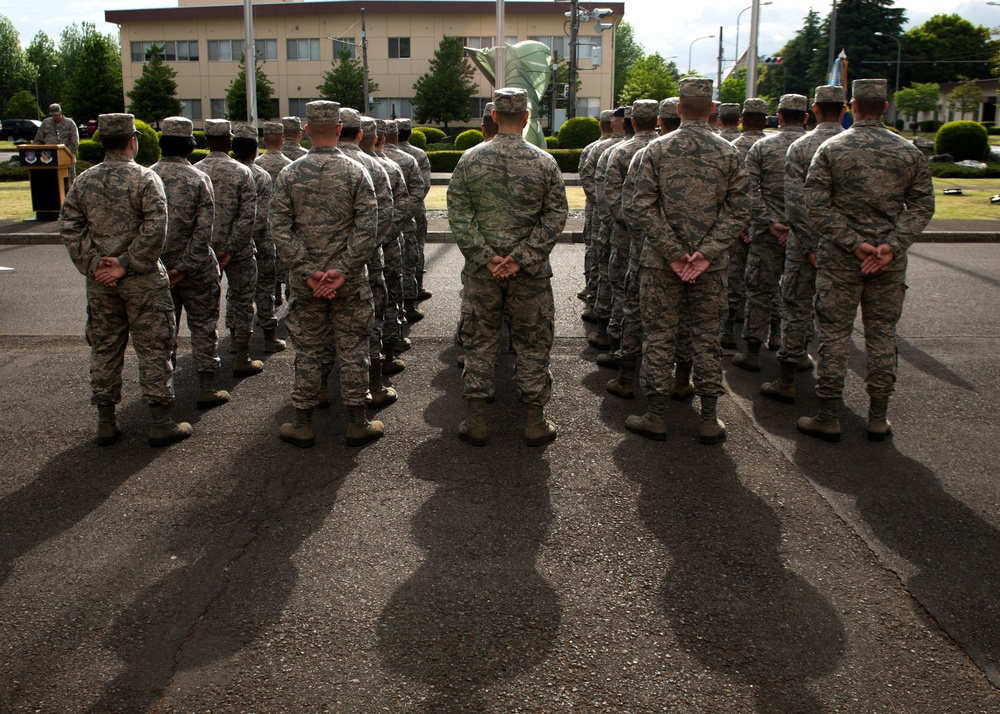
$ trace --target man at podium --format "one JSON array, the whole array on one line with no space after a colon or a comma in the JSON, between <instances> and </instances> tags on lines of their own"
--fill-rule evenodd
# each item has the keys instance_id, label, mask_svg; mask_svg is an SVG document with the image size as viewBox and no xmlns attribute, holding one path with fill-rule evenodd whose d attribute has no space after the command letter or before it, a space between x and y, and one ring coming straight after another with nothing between
<instances>
[{"instance_id":1,"label":"man at podium","mask_svg":"<svg viewBox=\"0 0 1000 714\"><path fill-rule=\"evenodd\" d=\"M54 103L49 106L49 117L44 119L34 139L33 144L63 144L76 156L79 145L79 131L73 119L64 116L59 104ZM67 168L70 185L76 178L75 165L71 165Z\"/></svg>"}]
</instances>

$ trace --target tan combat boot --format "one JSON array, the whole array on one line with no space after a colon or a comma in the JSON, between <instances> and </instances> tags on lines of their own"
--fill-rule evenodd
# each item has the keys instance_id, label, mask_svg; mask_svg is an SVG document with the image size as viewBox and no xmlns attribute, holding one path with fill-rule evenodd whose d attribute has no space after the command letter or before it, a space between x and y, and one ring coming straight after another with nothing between
<instances>
[{"instance_id":1,"label":"tan combat boot","mask_svg":"<svg viewBox=\"0 0 1000 714\"><path fill-rule=\"evenodd\" d=\"M608 340L610 344L609 350L598 355L596 359L598 366L614 369L618 368L620 360L619 361L618 352L621 346L621 342L620 338L608 336Z\"/></svg>"},{"instance_id":2,"label":"tan combat boot","mask_svg":"<svg viewBox=\"0 0 1000 714\"><path fill-rule=\"evenodd\" d=\"M294 423L283 423L279 430L279 436L281 440L301 448L309 448L315 445L314 433L312 426L313 409L296 409Z\"/></svg>"},{"instance_id":3,"label":"tan combat boot","mask_svg":"<svg viewBox=\"0 0 1000 714\"><path fill-rule=\"evenodd\" d=\"M662 441L666 440L666 429L664 417L666 402L666 396L652 394L647 396L647 412L641 416L631 415L626 420L626 428L632 432L653 440Z\"/></svg>"},{"instance_id":4,"label":"tan combat boot","mask_svg":"<svg viewBox=\"0 0 1000 714\"><path fill-rule=\"evenodd\" d=\"M376 440L384 434L384 426L382 422L377 420L368 421L365 406L360 406L348 406L348 425L346 437L346 445L352 447L359 447L369 442Z\"/></svg>"},{"instance_id":5,"label":"tan combat boot","mask_svg":"<svg viewBox=\"0 0 1000 714\"><path fill-rule=\"evenodd\" d=\"M754 340L748 340L745 352L733 355L733 364L748 371L757 372L761 370L760 356L761 342Z\"/></svg>"},{"instance_id":6,"label":"tan combat boot","mask_svg":"<svg viewBox=\"0 0 1000 714\"><path fill-rule=\"evenodd\" d=\"M675 371L674 380L670 395L670 399L680 401L685 400L692 397L694 393L694 387L691 381L692 361L683 361L675 363Z\"/></svg>"},{"instance_id":7,"label":"tan combat boot","mask_svg":"<svg viewBox=\"0 0 1000 714\"><path fill-rule=\"evenodd\" d=\"M266 353L276 353L286 350L286 341L275 337L275 328L270 329L264 329L264 342L263 351Z\"/></svg>"},{"instance_id":8,"label":"tan combat boot","mask_svg":"<svg viewBox=\"0 0 1000 714\"><path fill-rule=\"evenodd\" d=\"M885 396L870 396L869 419L867 430L867 437L869 441L881 442L886 440L892 433L891 423L887 418L887 413L889 397Z\"/></svg>"},{"instance_id":9,"label":"tan combat boot","mask_svg":"<svg viewBox=\"0 0 1000 714\"><path fill-rule=\"evenodd\" d=\"M840 441L841 431L838 417L840 398L835 399L821 399L818 414L814 417L802 417L798 419L797 426L799 432L807 435L816 437L828 442L835 443Z\"/></svg>"},{"instance_id":10,"label":"tan combat boot","mask_svg":"<svg viewBox=\"0 0 1000 714\"><path fill-rule=\"evenodd\" d=\"M635 399L634 383L635 371L635 360L626 360L624 359L619 361L619 369L618 374L615 379L610 380L607 385L607 391L624 399Z\"/></svg>"},{"instance_id":11,"label":"tan combat boot","mask_svg":"<svg viewBox=\"0 0 1000 714\"><path fill-rule=\"evenodd\" d=\"M152 418L152 424L149 434L149 445L154 447L166 446L188 438L192 433L192 427L188 422L175 423L170 416L171 406L166 404L153 404L149 406Z\"/></svg>"},{"instance_id":12,"label":"tan combat boot","mask_svg":"<svg viewBox=\"0 0 1000 714\"><path fill-rule=\"evenodd\" d=\"M481 398L468 398L467 403L467 418L461 422L458 431L459 437L464 441L475 446L485 446L487 442L485 416L485 408L486 400Z\"/></svg>"},{"instance_id":13,"label":"tan combat boot","mask_svg":"<svg viewBox=\"0 0 1000 714\"><path fill-rule=\"evenodd\" d=\"M786 404L791 404L795 402L796 393L795 388L795 375L797 368L797 363L793 361L785 361L780 364L781 372L779 378L771 382L767 382L761 385L760 393L764 396Z\"/></svg>"},{"instance_id":14,"label":"tan combat boot","mask_svg":"<svg viewBox=\"0 0 1000 714\"><path fill-rule=\"evenodd\" d=\"M213 383L215 375L213 372L198 372L200 390L197 396L196 408L200 410L207 410L225 403L229 401L230 395L228 391L222 390L214 390Z\"/></svg>"},{"instance_id":15,"label":"tan combat boot","mask_svg":"<svg viewBox=\"0 0 1000 714\"><path fill-rule=\"evenodd\" d=\"M96 442L99 446L107 446L115 444L121 435L116 423L115 410L116 408L114 404L108 405L98 405L98 422Z\"/></svg>"},{"instance_id":16,"label":"tan combat boot","mask_svg":"<svg viewBox=\"0 0 1000 714\"><path fill-rule=\"evenodd\" d=\"M393 388L384 386L382 376L382 367L381 360L377 359L372 361L369 370L369 390L371 397L370 405L372 409L380 409L388 406L394 403L398 400L398 394Z\"/></svg>"},{"instance_id":17,"label":"tan combat boot","mask_svg":"<svg viewBox=\"0 0 1000 714\"><path fill-rule=\"evenodd\" d=\"M557 431L553 421L545 419L543 407L538 405L526 404L526 413L525 438L528 446L533 447L542 445L555 439L557 435Z\"/></svg>"},{"instance_id":18,"label":"tan combat boot","mask_svg":"<svg viewBox=\"0 0 1000 714\"><path fill-rule=\"evenodd\" d=\"M390 345L389 346L383 345L383 352L384 356L381 365L382 375L389 376L400 373L406 369L406 363L402 359L396 356L394 346Z\"/></svg>"},{"instance_id":19,"label":"tan combat boot","mask_svg":"<svg viewBox=\"0 0 1000 714\"><path fill-rule=\"evenodd\" d=\"M589 333L587 340L589 345L597 349L604 350L608 350L611 345L607 335L607 328L610 320L603 318L597 318L598 329L594 332Z\"/></svg>"},{"instance_id":20,"label":"tan combat boot","mask_svg":"<svg viewBox=\"0 0 1000 714\"><path fill-rule=\"evenodd\" d=\"M721 420L717 418L717 407L718 397L701 396L701 412L699 428L699 443L711 445L726 440L726 432L725 425Z\"/></svg>"},{"instance_id":21,"label":"tan combat boot","mask_svg":"<svg viewBox=\"0 0 1000 714\"><path fill-rule=\"evenodd\" d=\"M249 356L249 342L239 342L236 346L236 358L233 365L233 377L238 378L246 377L258 374L263 371L263 362L259 360L252 360Z\"/></svg>"}]
</instances>

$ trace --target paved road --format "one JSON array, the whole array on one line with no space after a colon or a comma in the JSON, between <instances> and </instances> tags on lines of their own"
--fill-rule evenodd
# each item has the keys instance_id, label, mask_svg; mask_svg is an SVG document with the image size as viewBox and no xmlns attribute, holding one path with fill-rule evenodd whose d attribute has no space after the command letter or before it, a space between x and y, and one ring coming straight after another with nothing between
<instances>
[{"instance_id":1,"label":"paved road","mask_svg":"<svg viewBox=\"0 0 1000 714\"><path fill-rule=\"evenodd\" d=\"M728 396L720 407L731 436L719 449L696 444L694 406L671 404L668 442L652 443L624 432L624 417L642 407L604 394L609 373L596 367L576 313L581 247L556 246L557 338L553 356L556 396L550 410L561 436L542 450L524 447L509 354L501 360L498 402L488 408L491 444L481 450L466 446L453 433L463 408L451 336L457 312L458 254L453 245L428 245L429 317L414 328L408 369L394 380L402 401L384 412L388 436L361 451L344 448L345 412L338 406L317 416L317 448L300 451L276 439L277 425L290 417L291 353L271 356L262 375L235 384L232 404L204 414L194 411L195 375L184 357L177 376L178 412L196 425L193 439L160 451L145 446L146 412L139 402L134 359L129 356L121 421L127 437L114 448L91 445L94 417L86 382L82 282L58 246L0 246L0 262L18 271L0 278L0 482L0 712L452 712L1000 712L1000 506L997 360L1000 246L920 245L913 250L907 308L900 326L900 389L892 409L897 436L881 446L864 440L863 355L852 357L842 444L830 445L798 437L793 418L815 406L810 378L796 406L764 403L755 390L778 371L772 356L759 376L727 367Z\"/></svg>"}]
</instances>

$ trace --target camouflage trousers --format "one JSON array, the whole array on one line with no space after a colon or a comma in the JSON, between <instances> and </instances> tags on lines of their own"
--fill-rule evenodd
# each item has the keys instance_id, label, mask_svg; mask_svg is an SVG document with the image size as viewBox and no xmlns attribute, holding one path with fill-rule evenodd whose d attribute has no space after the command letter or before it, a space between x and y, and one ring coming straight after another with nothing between
<instances>
[{"instance_id":1,"label":"camouflage trousers","mask_svg":"<svg viewBox=\"0 0 1000 714\"><path fill-rule=\"evenodd\" d=\"M402 264L403 296L405 300L416 300L418 292L417 274L418 254L415 221L409 217L404 223L402 243Z\"/></svg>"},{"instance_id":2,"label":"camouflage trousers","mask_svg":"<svg viewBox=\"0 0 1000 714\"><path fill-rule=\"evenodd\" d=\"M784 269L785 251L770 234L760 234L749 245L745 275L745 280L747 307L743 335L743 340L752 340L763 343L768 341L769 328L776 299L780 297L780 281ZM773 315L778 318L778 312Z\"/></svg>"},{"instance_id":3,"label":"camouflage trousers","mask_svg":"<svg viewBox=\"0 0 1000 714\"><path fill-rule=\"evenodd\" d=\"M382 246L384 263L383 274L387 292L387 302L386 309L383 314L383 322L382 326L383 340L393 340L401 338L404 309L401 240L398 236L389 240Z\"/></svg>"},{"instance_id":4,"label":"camouflage trousers","mask_svg":"<svg viewBox=\"0 0 1000 714\"><path fill-rule=\"evenodd\" d=\"M693 376L695 391L699 396L722 396L725 392L722 380L722 352L720 344L720 307L726 302L726 283L723 269L704 273L693 283L684 283L673 271L641 267L639 274L640 302L644 335L640 383L645 394L668 395L673 377L673 364L678 358L678 341L682 323L687 321L692 345Z\"/></svg>"},{"instance_id":5,"label":"camouflage trousers","mask_svg":"<svg viewBox=\"0 0 1000 714\"><path fill-rule=\"evenodd\" d=\"M416 262L416 276L419 284L422 284L422 276L425 272L425 246L428 227L427 220L426 209L422 203L419 210L415 218Z\"/></svg>"},{"instance_id":6,"label":"camouflage trousers","mask_svg":"<svg viewBox=\"0 0 1000 714\"><path fill-rule=\"evenodd\" d=\"M254 315L254 301L257 282L257 273L256 260L254 256L238 260L232 260L224 269L227 281L226 299L227 303L225 324L229 330L234 331L236 342L249 342L252 332L252 326Z\"/></svg>"},{"instance_id":7,"label":"camouflage trousers","mask_svg":"<svg viewBox=\"0 0 1000 714\"><path fill-rule=\"evenodd\" d=\"M599 287L599 260L600 252L599 239L600 222L597 217L596 211L592 208L592 204L588 201L586 210L590 212L589 232L585 231L585 268L586 290L588 294L587 306L594 309Z\"/></svg>"},{"instance_id":8,"label":"camouflage trousers","mask_svg":"<svg viewBox=\"0 0 1000 714\"><path fill-rule=\"evenodd\" d=\"M273 240L268 236L259 240L255 239L257 272L254 296L254 301L256 308L256 324L264 330L274 330L277 325L274 290L276 282L276 252Z\"/></svg>"},{"instance_id":9,"label":"camouflage trousers","mask_svg":"<svg viewBox=\"0 0 1000 714\"><path fill-rule=\"evenodd\" d=\"M186 312L186 320L190 335L193 361L196 372L217 372L220 365L220 359L218 353L218 334L217 329L219 316L221 295L220 278L213 273L207 273L200 275L187 275L170 291L173 302L176 326L179 331L182 311Z\"/></svg>"},{"instance_id":10,"label":"camouflage trousers","mask_svg":"<svg viewBox=\"0 0 1000 714\"><path fill-rule=\"evenodd\" d=\"M611 252L611 225L600 221L596 221L595 232L595 250L594 257L597 262L598 282L597 291L593 307L595 315L600 319L610 319L612 310L612 297L609 274L609 267Z\"/></svg>"},{"instance_id":11,"label":"camouflage trousers","mask_svg":"<svg viewBox=\"0 0 1000 714\"><path fill-rule=\"evenodd\" d=\"M593 262L593 255L591 243L591 239L593 227L593 204L588 200L585 205L584 213L583 238L585 252L584 255L584 276L585 288L589 293L590 278Z\"/></svg>"},{"instance_id":12,"label":"camouflage trousers","mask_svg":"<svg viewBox=\"0 0 1000 714\"><path fill-rule=\"evenodd\" d=\"M362 286L344 284L333 300L314 298L310 291L293 290L293 295L285 323L296 351L292 397L293 405L298 409L311 409L317 406L322 375L329 370L331 364L329 344L335 345L335 352L340 360L340 377L343 402L348 406L364 406L369 381L369 345L373 329L374 311L369 286L366 280Z\"/></svg>"},{"instance_id":13,"label":"camouflage trousers","mask_svg":"<svg viewBox=\"0 0 1000 714\"><path fill-rule=\"evenodd\" d=\"M738 311L746 295L745 274L749 245L737 236L729 251L730 261L727 274L728 282L728 305L731 310Z\"/></svg>"},{"instance_id":14,"label":"camouflage trousers","mask_svg":"<svg viewBox=\"0 0 1000 714\"><path fill-rule=\"evenodd\" d=\"M460 337L465 353L465 364L463 372L464 398L488 398L495 395L494 376L500 345L502 325L506 313L516 364L515 370L520 400L526 404L544 406L551 398L552 378L549 368L550 355L554 339L554 302L550 278L530 278L519 275L506 280L495 280L485 268L475 275L467 275L463 293Z\"/></svg>"},{"instance_id":15,"label":"camouflage trousers","mask_svg":"<svg viewBox=\"0 0 1000 714\"><path fill-rule=\"evenodd\" d=\"M821 399L837 399L843 394L852 333L858 306L861 306L867 361L866 387L869 395L887 397L893 395L898 360L895 336L896 325L901 315L906 290L904 270L885 271L866 277L858 271L826 270L817 271L816 284L815 311L820 338L819 358L816 370L816 395Z\"/></svg>"},{"instance_id":16,"label":"camouflage trousers","mask_svg":"<svg viewBox=\"0 0 1000 714\"><path fill-rule=\"evenodd\" d=\"M388 293L384 273L384 254L382 246L376 246L371 259L368 264L369 286L372 295L374 312L372 329L369 344L369 355L371 360L382 359L383 327L388 307Z\"/></svg>"},{"instance_id":17,"label":"camouflage trousers","mask_svg":"<svg viewBox=\"0 0 1000 714\"><path fill-rule=\"evenodd\" d=\"M782 333L781 346L777 354L778 361L798 361L806 356L809 342L813 337L815 330L813 303L816 290L816 270L808 261L794 260L789 256L786 261L781 283L782 309Z\"/></svg>"},{"instance_id":18,"label":"camouflage trousers","mask_svg":"<svg viewBox=\"0 0 1000 714\"><path fill-rule=\"evenodd\" d=\"M92 280L87 279L87 308L86 341L91 348L90 373L93 405L107 405L120 403L125 350L130 337L138 359L140 384L145 404L170 404L174 399L171 358L174 349L176 330L173 303L167 285L155 285L145 276L127 276L115 287L104 287Z\"/></svg>"},{"instance_id":19,"label":"camouflage trousers","mask_svg":"<svg viewBox=\"0 0 1000 714\"><path fill-rule=\"evenodd\" d=\"M640 309L639 273L640 267L639 263L644 243L644 236L639 232L633 232L630 237L628 264L625 280L622 313L621 338L621 346L618 354L621 359L630 360L636 360L641 356L642 344L642 321Z\"/></svg>"},{"instance_id":20,"label":"camouflage trousers","mask_svg":"<svg viewBox=\"0 0 1000 714\"><path fill-rule=\"evenodd\" d=\"M611 237L611 248L609 258L608 278L611 292L611 310L608 334L617 339L621 339L625 294L625 281L628 270L631 241L630 231L624 223L614 222Z\"/></svg>"}]
</instances>

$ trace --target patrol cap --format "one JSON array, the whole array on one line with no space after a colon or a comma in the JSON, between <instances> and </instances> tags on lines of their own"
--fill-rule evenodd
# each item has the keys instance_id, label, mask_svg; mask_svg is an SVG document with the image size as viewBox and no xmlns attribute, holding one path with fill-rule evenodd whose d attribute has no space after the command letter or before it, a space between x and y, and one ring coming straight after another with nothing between
<instances>
[{"instance_id":1,"label":"patrol cap","mask_svg":"<svg viewBox=\"0 0 1000 714\"><path fill-rule=\"evenodd\" d=\"M360 120L362 131L367 134L370 134L377 131L377 123L375 119L367 116L361 116Z\"/></svg>"},{"instance_id":2,"label":"patrol cap","mask_svg":"<svg viewBox=\"0 0 1000 714\"><path fill-rule=\"evenodd\" d=\"M408 118L401 118L396 120L397 124L398 131L408 131L412 130L411 120Z\"/></svg>"},{"instance_id":3,"label":"patrol cap","mask_svg":"<svg viewBox=\"0 0 1000 714\"><path fill-rule=\"evenodd\" d=\"M193 135L193 122L188 118L177 116L172 116L162 120L161 124L163 136L189 137Z\"/></svg>"},{"instance_id":4,"label":"patrol cap","mask_svg":"<svg viewBox=\"0 0 1000 714\"><path fill-rule=\"evenodd\" d=\"M778 109L780 110L799 111L804 112L808 110L808 98L800 94L785 94L780 97Z\"/></svg>"},{"instance_id":5,"label":"patrol cap","mask_svg":"<svg viewBox=\"0 0 1000 714\"><path fill-rule=\"evenodd\" d=\"M263 123L263 134L267 135L280 134L284 134L284 128L282 122L271 121Z\"/></svg>"},{"instance_id":6,"label":"patrol cap","mask_svg":"<svg viewBox=\"0 0 1000 714\"><path fill-rule=\"evenodd\" d=\"M336 102L325 100L319 100L307 103L306 107L307 111L307 123L340 123L340 104Z\"/></svg>"},{"instance_id":7,"label":"patrol cap","mask_svg":"<svg viewBox=\"0 0 1000 714\"><path fill-rule=\"evenodd\" d=\"M386 133L386 124L385 120L378 118L375 119L376 130L378 134L385 135Z\"/></svg>"},{"instance_id":8,"label":"patrol cap","mask_svg":"<svg viewBox=\"0 0 1000 714\"><path fill-rule=\"evenodd\" d=\"M281 118L281 123L283 126L284 135L293 136L302 131L302 124L301 119L297 116L289 116Z\"/></svg>"},{"instance_id":9,"label":"patrol cap","mask_svg":"<svg viewBox=\"0 0 1000 714\"><path fill-rule=\"evenodd\" d=\"M738 118L740 114L740 105L737 103L722 103L719 109L719 117Z\"/></svg>"},{"instance_id":10,"label":"patrol cap","mask_svg":"<svg viewBox=\"0 0 1000 714\"><path fill-rule=\"evenodd\" d=\"M632 105L628 105L624 107L624 117L627 119L631 119L633 115L633 109Z\"/></svg>"},{"instance_id":11,"label":"patrol cap","mask_svg":"<svg viewBox=\"0 0 1000 714\"><path fill-rule=\"evenodd\" d=\"M612 110L601 110L599 121L603 123L604 122L610 123L613 119L614 111Z\"/></svg>"},{"instance_id":12,"label":"patrol cap","mask_svg":"<svg viewBox=\"0 0 1000 714\"><path fill-rule=\"evenodd\" d=\"M648 99L641 99L634 102L632 106L632 114L633 118L648 118L652 119L656 118L658 114L659 104L656 100Z\"/></svg>"},{"instance_id":13,"label":"patrol cap","mask_svg":"<svg viewBox=\"0 0 1000 714\"><path fill-rule=\"evenodd\" d=\"M887 80L883 79L859 79L852 82L852 98L860 100L880 100L885 101L887 98Z\"/></svg>"},{"instance_id":14,"label":"patrol cap","mask_svg":"<svg viewBox=\"0 0 1000 714\"><path fill-rule=\"evenodd\" d=\"M486 104L484 111L484 115L488 115L492 113L493 112L495 108L495 104L491 101Z\"/></svg>"},{"instance_id":15,"label":"patrol cap","mask_svg":"<svg viewBox=\"0 0 1000 714\"><path fill-rule=\"evenodd\" d=\"M341 108L340 113L340 120L344 128L349 128L356 129L361 128L361 119L360 112L352 108Z\"/></svg>"},{"instance_id":16,"label":"patrol cap","mask_svg":"<svg viewBox=\"0 0 1000 714\"><path fill-rule=\"evenodd\" d=\"M743 107L743 113L747 114L752 113L763 114L767 114L767 104L765 100L758 98L750 98L745 101Z\"/></svg>"},{"instance_id":17,"label":"patrol cap","mask_svg":"<svg viewBox=\"0 0 1000 714\"><path fill-rule=\"evenodd\" d=\"M815 102L819 103L836 102L843 103L845 99L845 91L843 87L838 85L821 85L816 88L815 93Z\"/></svg>"},{"instance_id":18,"label":"patrol cap","mask_svg":"<svg viewBox=\"0 0 1000 714\"><path fill-rule=\"evenodd\" d=\"M57 103L51 103L48 109L48 114L51 116L62 113L61 106Z\"/></svg>"},{"instance_id":19,"label":"patrol cap","mask_svg":"<svg viewBox=\"0 0 1000 714\"><path fill-rule=\"evenodd\" d=\"M617 107L612 114L616 118L623 118L625 115L625 111L624 107Z\"/></svg>"},{"instance_id":20,"label":"patrol cap","mask_svg":"<svg viewBox=\"0 0 1000 714\"><path fill-rule=\"evenodd\" d=\"M205 132L206 136L220 137L225 136L232 137L231 122L223 119L209 119L205 121Z\"/></svg>"},{"instance_id":21,"label":"patrol cap","mask_svg":"<svg viewBox=\"0 0 1000 714\"><path fill-rule=\"evenodd\" d=\"M398 126L395 120L385 120L385 133L388 135L398 135Z\"/></svg>"},{"instance_id":22,"label":"patrol cap","mask_svg":"<svg viewBox=\"0 0 1000 714\"><path fill-rule=\"evenodd\" d=\"M528 96L525 90L517 88L506 87L498 89L494 92L493 98L494 108L497 113L510 114L528 111Z\"/></svg>"},{"instance_id":23,"label":"patrol cap","mask_svg":"<svg viewBox=\"0 0 1000 714\"><path fill-rule=\"evenodd\" d=\"M679 98L697 97L711 98L713 89L712 80L704 77L688 77L681 80L679 84Z\"/></svg>"},{"instance_id":24,"label":"patrol cap","mask_svg":"<svg viewBox=\"0 0 1000 714\"><path fill-rule=\"evenodd\" d=\"M677 110L677 106L679 101L679 97L671 97L660 101L658 108L658 117L666 119L678 119L679 115Z\"/></svg>"},{"instance_id":25,"label":"patrol cap","mask_svg":"<svg viewBox=\"0 0 1000 714\"><path fill-rule=\"evenodd\" d=\"M109 113L99 115L98 120L98 125L100 136L105 138L118 137L130 137L136 134L135 122L133 114L123 113Z\"/></svg>"},{"instance_id":26,"label":"patrol cap","mask_svg":"<svg viewBox=\"0 0 1000 714\"><path fill-rule=\"evenodd\" d=\"M234 127L234 137L240 139L251 139L256 141L258 137L256 129L252 125L240 123Z\"/></svg>"}]
</instances>

